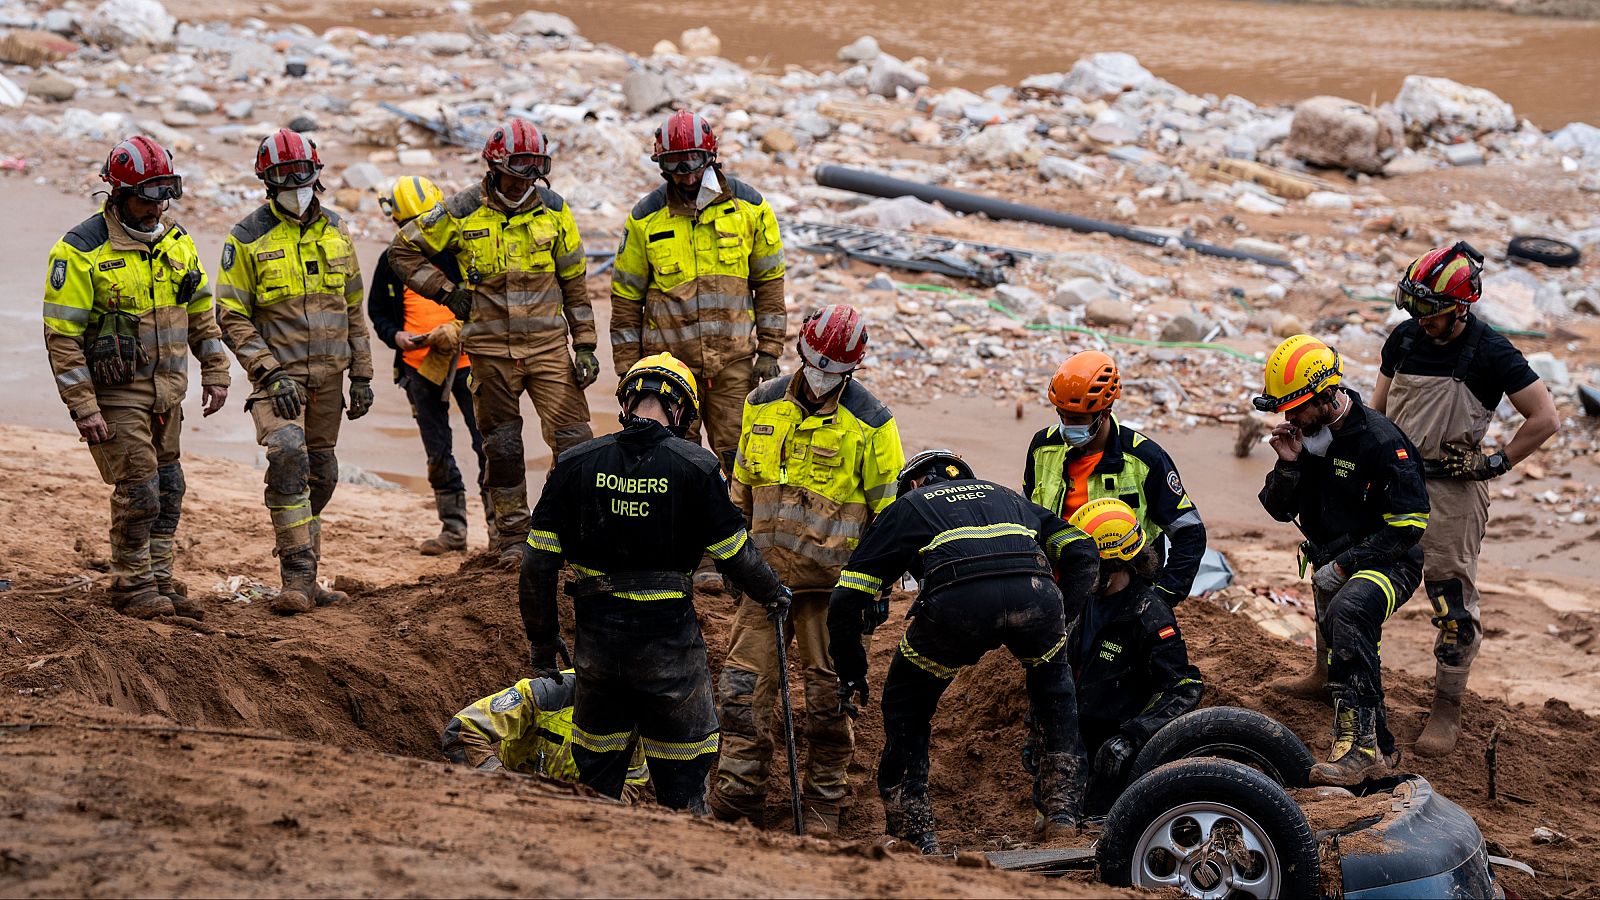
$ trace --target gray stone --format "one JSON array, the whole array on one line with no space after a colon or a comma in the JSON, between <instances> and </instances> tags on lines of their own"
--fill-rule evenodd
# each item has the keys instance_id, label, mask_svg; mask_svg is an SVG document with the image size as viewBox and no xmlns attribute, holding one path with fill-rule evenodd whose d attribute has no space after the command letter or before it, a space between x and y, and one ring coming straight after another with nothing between
<instances>
[{"instance_id":1,"label":"gray stone","mask_svg":"<svg viewBox=\"0 0 1600 900\"><path fill-rule=\"evenodd\" d=\"M77 17L73 12L63 9L57 9L46 11L40 21L40 29L63 36L71 36L78 30Z\"/></svg>"},{"instance_id":2,"label":"gray stone","mask_svg":"<svg viewBox=\"0 0 1600 900\"><path fill-rule=\"evenodd\" d=\"M1473 141L1464 143L1443 145L1439 148L1446 161L1452 165L1459 167L1484 165L1485 157L1482 148Z\"/></svg>"},{"instance_id":3,"label":"gray stone","mask_svg":"<svg viewBox=\"0 0 1600 900\"><path fill-rule=\"evenodd\" d=\"M248 99L242 99L223 104L223 111L229 120L242 120L250 117L254 109L254 102Z\"/></svg>"},{"instance_id":4,"label":"gray stone","mask_svg":"<svg viewBox=\"0 0 1600 900\"><path fill-rule=\"evenodd\" d=\"M846 62L869 62L877 58L882 52L877 40L869 35L863 35L850 44L840 48L837 54L838 60Z\"/></svg>"},{"instance_id":5,"label":"gray stone","mask_svg":"<svg viewBox=\"0 0 1600 900\"><path fill-rule=\"evenodd\" d=\"M1060 157L1043 157L1038 164L1039 174L1048 181L1066 179L1080 186L1093 182L1103 181L1104 177L1097 171L1086 165Z\"/></svg>"},{"instance_id":6,"label":"gray stone","mask_svg":"<svg viewBox=\"0 0 1600 900\"><path fill-rule=\"evenodd\" d=\"M27 90L30 95L37 96L49 102L67 102L76 96L78 89L77 85L71 81L53 72L46 72L33 79L29 84Z\"/></svg>"},{"instance_id":7,"label":"gray stone","mask_svg":"<svg viewBox=\"0 0 1600 900\"><path fill-rule=\"evenodd\" d=\"M243 80L255 75L277 71L279 65L277 54L268 47L253 43L245 43L231 52L225 76L230 81Z\"/></svg>"},{"instance_id":8,"label":"gray stone","mask_svg":"<svg viewBox=\"0 0 1600 900\"><path fill-rule=\"evenodd\" d=\"M1552 145L1565 152L1578 154L1591 163L1600 162L1600 128L1583 122L1574 122L1553 133L1550 137Z\"/></svg>"},{"instance_id":9,"label":"gray stone","mask_svg":"<svg viewBox=\"0 0 1600 900\"><path fill-rule=\"evenodd\" d=\"M408 168L427 168L435 165L435 158L431 150L424 148L409 148L404 150L400 150L397 155L397 162L402 166Z\"/></svg>"},{"instance_id":10,"label":"gray stone","mask_svg":"<svg viewBox=\"0 0 1600 900\"><path fill-rule=\"evenodd\" d=\"M459 32L421 32L414 36L418 49L436 56L455 56L467 53L472 49L475 43L470 35Z\"/></svg>"},{"instance_id":11,"label":"gray stone","mask_svg":"<svg viewBox=\"0 0 1600 900\"><path fill-rule=\"evenodd\" d=\"M1225 155L1229 158L1253 161L1256 157L1258 151L1255 141L1246 134L1234 134L1229 136L1225 146Z\"/></svg>"},{"instance_id":12,"label":"gray stone","mask_svg":"<svg viewBox=\"0 0 1600 900\"><path fill-rule=\"evenodd\" d=\"M291 118L286 127L298 133L305 133L315 131L319 129L320 125L315 119L308 115L299 115Z\"/></svg>"},{"instance_id":13,"label":"gray stone","mask_svg":"<svg viewBox=\"0 0 1600 900\"><path fill-rule=\"evenodd\" d=\"M625 77L622 87L624 98L624 104L629 111L640 114L647 114L671 104L675 97L667 76L642 69L634 69Z\"/></svg>"},{"instance_id":14,"label":"gray stone","mask_svg":"<svg viewBox=\"0 0 1600 900\"><path fill-rule=\"evenodd\" d=\"M341 174L341 179L345 187L361 190L368 190L376 187L385 180L382 171L375 164L362 162L348 166Z\"/></svg>"},{"instance_id":15,"label":"gray stone","mask_svg":"<svg viewBox=\"0 0 1600 900\"><path fill-rule=\"evenodd\" d=\"M1396 157L1385 164L1382 169L1382 174L1387 177L1400 177L1425 173L1437 169L1437 161L1429 156L1422 154L1407 152Z\"/></svg>"},{"instance_id":16,"label":"gray stone","mask_svg":"<svg viewBox=\"0 0 1600 900\"><path fill-rule=\"evenodd\" d=\"M880 272L873 276L865 285L864 289L870 291L893 291L897 289L896 283L886 274Z\"/></svg>"},{"instance_id":17,"label":"gray stone","mask_svg":"<svg viewBox=\"0 0 1600 900\"><path fill-rule=\"evenodd\" d=\"M1120 146L1107 149L1105 155L1112 159L1137 165L1156 158L1155 154L1145 149L1133 146Z\"/></svg>"},{"instance_id":18,"label":"gray stone","mask_svg":"<svg viewBox=\"0 0 1600 900\"><path fill-rule=\"evenodd\" d=\"M761 148L767 152L775 154L793 152L798 146L798 142L794 134L780 126L775 126L766 130L761 137Z\"/></svg>"},{"instance_id":19,"label":"gray stone","mask_svg":"<svg viewBox=\"0 0 1600 900\"><path fill-rule=\"evenodd\" d=\"M215 112L218 107L217 101L210 94L199 88L191 85L180 88L174 96L173 101L175 108L182 111L198 115L205 115Z\"/></svg>"},{"instance_id":20,"label":"gray stone","mask_svg":"<svg viewBox=\"0 0 1600 900\"><path fill-rule=\"evenodd\" d=\"M1507 132L1516 130L1518 122L1512 106L1487 89L1463 85L1445 78L1411 75L1405 78L1393 106L1407 129L1446 143L1475 138L1489 132Z\"/></svg>"},{"instance_id":21,"label":"gray stone","mask_svg":"<svg viewBox=\"0 0 1600 900\"><path fill-rule=\"evenodd\" d=\"M157 0L106 0L97 6L83 24L83 31L86 37L98 44L115 48L139 46L166 47L172 44L176 21Z\"/></svg>"},{"instance_id":22,"label":"gray stone","mask_svg":"<svg viewBox=\"0 0 1600 900\"><path fill-rule=\"evenodd\" d=\"M536 11L527 11L518 16L507 28L511 33L524 36L539 36L572 37L579 35L578 28L569 17L555 13Z\"/></svg>"},{"instance_id":23,"label":"gray stone","mask_svg":"<svg viewBox=\"0 0 1600 900\"><path fill-rule=\"evenodd\" d=\"M1078 59L1062 83L1062 90L1084 100L1109 99L1129 90L1135 90L1156 80L1131 54L1118 52L1102 52Z\"/></svg>"},{"instance_id":24,"label":"gray stone","mask_svg":"<svg viewBox=\"0 0 1600 900\"><path fill-rule=\"evenodd\" d=\"M1085 310L1085 321L1091 325L1127 327L1133 324L1137 318L1137 314L1130 304L1123 301L1111 299L1099 299L1089 303Z\"/></svg>"},{"instance_id":25,"label":"gray stone","mask_svg":"<svg viewBox=\"0 0 1600 900\"><path fill-rule=\"evenodd\" d=\"M200 124L199 118L193 113L180 109L172 109L162 112L162 122L167 125L176 128L196 127Z\"/></svg>"},{"instance_id":26,"label":"gray stone","mask_svg":"<svg viewBox=\"0 0 1600 900\"><path fill-rule=\"evenodd\" d=\"M1001 284L996 287L994 293L994 301L1013 314L1023 317L1030 317L1043 306L1043 301L1036 292L1025 287L1007 284Z\"/></svg>"},{"instance_id":27,"label":"gray stone","mask_svg":"<svg viewBox=\"0 0 1600 900\"><path fill-rule=\"evenodd\" d=\"M872 62L867 79L867 88L870 93L892 99L896 98L898 89L903 88L911 93L928 83L929 79L927 75L910 67L891 55L881 54Z\"/></svg>"},{"instance_id":28,"label":"gray stone","mask_svg":"<svg viewBox=\"0 0 1600 900\"><path fill-rule=\"evenodd\" d=\"M809 135L814 138L823 138L831 134L834 128L834 123L826 117L817 113L802 113L790 119L789 125L796 131Z\"/></svg>"},{"instance_id":29,"label":"gray stone","mask_svg":"<svg viewBox=\"0 0 1600 900\"><path fill-rule=\"evenodd\" d=\"M1241 237L1233 241L1233 249L1243 252L1283 259L1289 258L1291 251L1287 246L1255 238Z\"/></svg>"},{"instance_id":30,"label":"gray stone","mask_svg":"<svg viewBox=\"0 0 1600 900\"><path fill-rule=\"evenodd\" d=\"M1149 185L1155 185L1162 184L1170 180L1174 172L1172 168L1159 162L1151 161L1138 166L1134 173L1135 180L1142 184Z\"/></svg>"},{"instance_id":31,"label":"gray stone","mask_svg":"<svg viewBox=\"0 0 1600 900\"><path fill-rule=\"evenodd\" d=\"M1568 387L1570 383L1570 375L1568 367L1565 361L1557 358L1547 350L1526 355L1526 360L1530 368L1545 382L1548 387L1558 389Z\"/></svg>"},{"instance_id":32,"label":"gray stone","mask_svg":"<svg viewBox=\"0 0 1600 900\"><path fill-rule=\"evenodd\" d=\"M1210 324L1204 317L1191 313L1184 313L1172 317L1163 326L1158 339L1164 342L1197 342L1203 340L1210 329Z\"/></svg>"},{"instance_id":33,"label":"gray stone","mask_svg":"<svg viewBox=\"0 0 1600 900\"><path fill-rule=\"evenodd\" d=\"M1060 307L1066 308L1083 307L1099 301L1111 301L1115 296L1113 291L1109 286L1095 278L1086 276L1069 278L1059 286L1053 296L1051 302Z\"/></svg>"},{"instance_id":34,"label":"gray stone","mask_svg":"<svg viewBox=\"0 0 1600 900\"><path fill-rule=\"evenodd\" d=\"M1536 303L1542 284L1539 278L1523 269L1513 267L1483 278L1483 299L1473 305L1474 314L1494 327L1524 330L1536 329L1544 319Z\"/></svg>"},{"instance_id":35,"label":"gray stone","mask_svg":"<svg viewBox=\"0 0 1600 900\"><path fill-rule=\"evenodd\" d=\"M1402 130L1398 118L1386 111L1373 112L1356 102L1330 96L1316 96L1296 105L1286 152L1310 164L1375 174L1382 171L1384 165L1404 144Z\"/></svg>"}]
</instances>

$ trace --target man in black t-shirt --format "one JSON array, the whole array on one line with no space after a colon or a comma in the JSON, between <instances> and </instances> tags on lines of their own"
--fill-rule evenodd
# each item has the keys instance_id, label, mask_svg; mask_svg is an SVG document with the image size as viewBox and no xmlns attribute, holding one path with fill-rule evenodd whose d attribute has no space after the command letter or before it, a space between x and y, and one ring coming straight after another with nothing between
<instances>
[{"instance_id":1,"label":"man in black t-shirt","mask_svg":"<svg viewBox=\"0 0 1600 900\"><path fill-rule=\"evenodd\" d=\"M1433 607L1436 628L1436 691L1429 720L1415 747L1423 755L1443 754L1454 748L1459 732L1460 707L1471 664L1482 640L1478 590L1475 585L1477 562L1488 519L1489 496L1485 481L1500 476L1540 447L1557 429L1560 422L1550 395L1516 347L1469 311L1481 294L1481 254L1463 242L1431 252L1413 262L1397 286L1396 305L1414 317L1396 328L1385 344L1372 406L1399 426L1420 451L1433 516L1422 540L1425 557L1425 588ZM1503 449L1487 455L1479 445L1503 395L1526 419Z\"/></svg>"}]
</instances>

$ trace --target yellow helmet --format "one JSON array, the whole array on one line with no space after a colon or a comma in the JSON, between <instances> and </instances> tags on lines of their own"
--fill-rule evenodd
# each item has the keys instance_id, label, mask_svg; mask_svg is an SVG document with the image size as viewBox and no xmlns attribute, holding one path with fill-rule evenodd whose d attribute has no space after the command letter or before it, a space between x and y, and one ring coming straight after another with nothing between
<instances>
[{"instance_id":1,"label":"yellow helmet","mask_svg":"<svg viewBox=\"0 0 1600 900\"><path fill-rule=\"evenodd\" d=\"M402 224L427 212L443 200L442 191L429 179L419 176L400 176L394 183L388 192L380 197L380 207L397 223Z\"/></svg>"},{"instance_id":2,"label":"yellow helmet","mask_svg":"<svg viewBox=\"0 0 1600 900\"><path fill-rule=\"evenodd\" d=\"M1342 360L1338 353L1323 342L1308 335L1298 334L1283 341L1270 356L1265 367L1263 395L1253 399L1254 408L1264 412L1283 412L1298 406L1324 390L1340 384L1342 377Z\"/></svg>"},{"instance_id":3,"label":"yellow helmet","mask_svg":"<svg viewBox=\"0 0 1600 900\"><path fill-rule=\"evenodd\" d=\"M1070 518L1070 524L1087 534L1094 542L1101 558L1125 561L1133 559L1145 546L1144 534L1134 510L1122 500L1107 497L1092 501L1079 508Z\"/></svg>"},{"instance_id":4,"label":"yellow helmet","mask_svg":"<svg viewBox=\"0 0 1600 900\"><path fill-rule=\"evenodd\" d=\"M682 424L684 428L698 413L698 393L694 376L687 366L667 351L641 359L631 367L619 383L616 395L626 411L630 397L638 393L658 394L685 407L687 414Z\"/></svg>"}]
</instances>

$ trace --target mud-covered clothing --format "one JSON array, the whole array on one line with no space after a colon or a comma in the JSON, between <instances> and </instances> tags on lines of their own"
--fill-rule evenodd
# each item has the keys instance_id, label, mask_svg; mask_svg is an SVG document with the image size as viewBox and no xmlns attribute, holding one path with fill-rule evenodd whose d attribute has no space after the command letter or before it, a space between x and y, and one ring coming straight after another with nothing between
<instances>
[{"instance_id":1,"label":"mud-covered clothing","mask_svg":"<svg viewBox=\"0 0 1600 900\"><path fill-rule=\"evenodd\" d=\"M1026 456L1022 492L1032 501L1067 519L1084 503L1107 497L1122 500L1133 509L1148 540L1162 546L1166 566L1155 587L1172 607L1187 597L1206 548L1206 530L1196 507L1186 492L1174 461L1155 441L1111 417L1106 444L1082 486L1074 476L1074 463L1084 455L1065 443L1059 422L1035 433ZM1073 497L1083 500L1074 506Z\"/></svg>"},{"instance_id":2,"label":"mud-covered clothing","mask_svg":"<svg viewBox=\"0 0 1600 900\"><path fill-rule=\"evenodd\" d=\"M1419 543L1398 560L1370 566L1358 571L1331 595L1313 587L1317 623L1322 645L1327 647L1328 681L1334 698L1359 707L1376 707L1378 747L1386 754L1394 752L1395 742L1387 727L1380 657L1383 625L1407 601L1422 582L1424 551Z\"/></svg>"},{"instance_id":3,"label":"mud-covered clothing","mask_svg":"<svg viewBox=\"0 0 1600 900\"><path fill-rule=\"evenodd\" d=\"M559 683L550 678L521 679L512 687L480 699L457 713L446 726L441 739L441 751L450 761L480 769L504 768L523 774L537 774L565 782L577 782L577 769L572 760L571 738L575 679L566 677ZM628 784L643 785L649 781L642 753L636 751L626 778Z\"/></svg>"},{"instance_id":4,"label":"mud-covered clothing","mask_svg":"<svg viewBox=\"0 0 1600 900\"><path fill-rule=\"evenodd\" d=\"M575 758L582 782L616 796L634 739L641 741L661 803L675 807L703 808L705 780L720 742L705 647L694 612L689 572L708 554L728 577L763 604L777 598L780 584L750 540L741 515L731 502L715 456L674 436L656 422L634 418L621 432L593 440L560 455L533 513L519 599L529 640L536 648L556 643L556 574L564 561L579 576L566 587L575 600L577 693L574 723Z\"/></svg>"},{"instance_id":5,"label":"mud-covered clothing","mask_svg":"<svg viewBox=\"0 0 1600 900\"><path fill-rule=\"evenodd\" d=\"M192 239L182 227L167 219L163 235L152 246L130 236L109 206L66 233L51 250L43 300L44 338L58 392L74 419L86 418L105 407L124 407L163 413L180 407L188 389L188 357L191 352L201 363L203 385L229 385L228 363L213 309L212 291ZM123 385L94 385L85 353L112 309L136 317L139 343L145 358L136 368L131 381ZM179 303L185 276L195 285L186 302Z\"/></svg>"},{"instance_id":6,"label":"mud-covered clothing","mask_svg":"<svg viewBox=\"0 0 1600 900\"><path fill-rule=\"evenodd\" d=\"M389 263L389 249L380 254L372 274L368 290L367 311L373 333L386 345L396 350L394 378L396 384L401 384L404 367L417 368L433 348L405 351L398 347L395 336L401 330L424 336L436 326L454 320L453 314L437 302L424 297L407 287ZM438 255L429 260L455 282L460 276L454 258L448 255ZM465 370L470 364L467 355L463 352L457 367ZM468 371L458 371L457 383L465 384Z\"/></svg>"},{"instance_id":7,"label":"mud-covered clothing","mask_svg":"<svg viewBox=\"0 0 1600 900\"><path fill-rule=\"evenodd\" d=\"M1174 615L1162 595L1137 576L1117 594L1090 599L1081 618L1070 627L1066 654L1076 682L1079 725L1087 758L1092 761L1103 743L1119 734L1129 740L1136 753L1163 725L1198 706L1203 690L1202 674L1189 662L1186 645ZM1126 771L1106 785L1091 775L1088 806L1093 813L1105 810L1126 782Z\"/></svg>"},{"instance_id":8,"label":"mud-covered clothing","mask_svg":"<svg viewBox=\"0 0 1600 900\"><path fill-rule=\"evenodd\" d=\"M1331 445L1322 457L1303 450L1295 462L1276 461L1258 498L1271 517L1282 522L1296 521L1307 539L1307 557L1317 567L1334 560L1347 576L1367 567L1394 563L1407 556L1428 525L1430 507L1415 446L1388 419L1365 406L1356 392L1342 388L1352 405L1342 426L1333 431Z\"/></svg>"},{"instance_id":9,"label":"mud-covered clothing","mask_svg":"<svg viewBox=\"0 0 1600 900\"><path fill-rule=\"evenodd\" d=\"M1446 443L1479 448L1501 399L1533 385L1539 379L1510 341L1470 313L1463 333L1443 346L1430 339L1413 320L1400 324L1385 343L1380 371L1392 380L1387 403L1387 414L1418 448L1424 460L1441 460ZM1490 497L1487 482L1436 476L1426 481L1433 516L1422 540L1425 562L1424 586L1433 608L1432 622L1438 630L1434 652L1442 673L1460 672L1462 684L1481 644L1480 593L1476 585L1477 563L1488 520Z\"/></svg>"}]
</instances>

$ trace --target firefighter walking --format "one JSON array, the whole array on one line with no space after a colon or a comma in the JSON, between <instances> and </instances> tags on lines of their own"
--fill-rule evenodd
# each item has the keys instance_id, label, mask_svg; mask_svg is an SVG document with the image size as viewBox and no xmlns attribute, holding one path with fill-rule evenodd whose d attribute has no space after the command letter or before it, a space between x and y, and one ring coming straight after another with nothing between
<instances>
[{"instance_id":1,"label":"firefighter walking","mask_svg":"<svg viewBox=\"0 0 1600 900\"><path fill-rule=\"evenodd\" d=\"M183 192L168 150L141 134L113 146L100 173L111 192L101 211L73 228L52 248L43 302L44 339L58 391L106 484L112 485L110 538L113 606L125 615L141 618L175 614L199 620L205 612L174 576L175 539L185 488L179 447L190 352L201 362L204 417L223 407L229 388L228 363L213 310L211 290L191 236L164 213Z\"/></svg>"},{"instance_id":2,"label":"firefighter walking","mask_svg":"<svg viewBox=\"0 0 1600 900\"><path fill-rule=\"evenodd\" d=\"M739 449L733 470L732 497L748 519L753 540L795 596L782 640L794 639L804 680L806 757L802 792L808 833L837 832L840 810L850 794L846 774L855 747L850 720L839 708L826 624L829 593L872 519L893 501L896 477L904 461L897 426L890 410L853 376L867 351L868 332L858 310L834 304L805 319L798 342L801 371L763 383L745 401ZM711 807L720 819L762 821L773 750L773 715L778 681L774 629L763 608L742 601L736 609L728 655L718 679L722 747Z\"/></svg>"},{"instance_id":3,"label":"firefighter walking","mask_svg":"<svg viewBox=\"0 0 1600 900\"><path fill-rule=\"evenodd\" d=\"M1284 677L1268 686L1281 692L1315 699L1330 691L1335 707L1332 749L1326 762L1315 765L1309 774L1313 784L1351 786L1388 773L1399 757L1387 726L1379 654L1384 624L1421 583L1423 556L1420 540L1429 523L1429 503L1415 446L1388 420L1363 404L1358 394L1342 386L1342 362L1336 351L1309 335L1296 335L1279 344L1266 363L1263 392L1253 403L1262 412L1281 412L1286 420L1274 428L1269 441L1278 458L1258 499L1275 520L1296 523L1306 538L1302 548L1302 569L1311 565L1318 638L1315 669L1303 678Z\"/></svg>"},{"instance_id":4,"label":"firefighter walking","mask_svg":"<svg viewBox=\"0 0 1600 900\"><path fill-rule=\"evenodd\" d=\"M1548 391L1513 344L1471 313L1472 306L1480 299L1482 255L1463 241L1451 247L1435 249L1411 263L1396 287L1396 305L1413 317L1392 332L1383 349L1372 408L1388 415L1420 451L1432 516L1423 537L1425 590L1432 605L1435 628L1436 688L1428 721L1415 746L1416 752L1431 756L1452 750L1458 738L1461 709L1470 668L1483 639L1476 580L1477 560L1488 525L1489 497L1486 481L1500 476L1534 452L1558 430L1560 419ZM1501 398L1506 396L1524 420L1505 447L1488 454L1481 445Z\"/></svg>"},{"instance_id":5,"label":"firefighter walking","mask_svg":"<svg viewBox=\"0 0 1600 900\"><path fill-rule=\"evenodd\" d=\"M270 512L283 586L270 607L279 614L292 615L346 599L342 592L326 590L317 582L322 536L321 514L335 490L339 472L335 450L342 414L354 421L371 409L373 368L366 324L362 314L363 283L354 248L338 217L319 203L321 160L312 140L283 128L259 144L254 171L266 186L267 201L233 227L224 244L217 293L223 338L255 388L245 404L267 458L265 502ZM348 407L343 385L349 372Z\"/></svg>"},{"instance_id":6,"label":"firefighter walking","mask_svg":"<svg viewBox=\"0 0 1600 900\"><path fill-rule=\"evenodd\" d=\"M703 116L678 110L657 129L652 160L658 163L665 183L639 201L626 220L612 280L611 342L618 376L645 355L669 351L688 367L702 387L702 412L710 446L726 470L731 470L739 440L743 402L757 382L776 377L786 331L783 247L775 214L758 191L741 181L726 176L717 160L717 137ZM698 422L688 433L688 440L699 441Z\"/></svg>"},{"instance_id":7,"label":"firefighter walking","mask_svg":"<svg viewBox=\"0 0 1600 900\"><path fill-rule=\"evenodd\" d=\"M481 183L452 197L400 229L389 250L389 263L412 291L446 306L464 325L459 333L472 368L471 386L477 423L482 433L488 469L484 482L493 508L492 545L506 568L519 566L530 527L520 401L524 392L532 398L545 444L557 455L592 438L589 409L583 391L599 377L594 319L587 292L586 261L577 225L563 198L547 187L552 158L544 137L529 121L514 117L496 128L480 153L487 167ZM455 258L461 277L453 279L429 259L442 254Z\"/></svg>"},{"instance_id":8,"label":"firefighter walking","mask_svg":"<svg viewBox=\"0 0 1600 900\"><path fill-rule=\"evenodd\" d=\"M623 430L570 449L557 460L534 511L518 596L536 676L562 679L555 662L560 643L556 593L560 567L566 561L577 576L566 588L574 603L576 691L573 719L573 757L581 782L611 796L620 796L635 742L642 746L659 803L704 815L706 780L720 741L705 646L693 606L690 573L704 553L712 557L722 572L779 621L786 614L790 596L752 542L741 515L729 499L717 460L707 451L682 439L698 405L695 382L685 366L666 353L638 361L618 387Z\"/></svg>"},{"instance_id":9,"label":"firefighter walking","mask_svg":"<svg viewBox=\"0 0 1600 900\"><path fill-rule=\"evenodd\" d=\"M876 777L889 835L917 844L927 854L939 852L928 782L931 721L941 696L961 667L972 665L991 650L1003 645L1024 665L1031 716L1043 743L1033 791L1039 833L1045 840L1075 835L1081 816L1084 759L1072 676L1064 654L1067 627L1063 591L1082 604L1098 573L1097 550L1081 531L1008 489L976 478L964 460L947 450L930 450L913 457L898 475L897 500L878 518L846 565L831 596L828 623L841 703L850 712L868 701L867 659L861 638L866 627L882 620L875 602L880 592L908 570L922 583L911 621L891 662L882 697L885 743ZM1053 578L1053 568L1061 573L1061 588Z\"/></svg>"}]
</instances>

